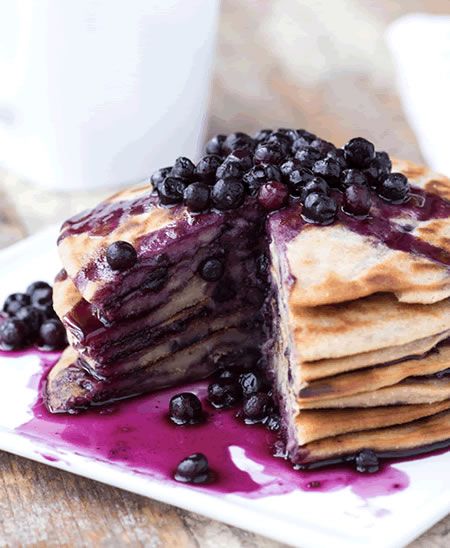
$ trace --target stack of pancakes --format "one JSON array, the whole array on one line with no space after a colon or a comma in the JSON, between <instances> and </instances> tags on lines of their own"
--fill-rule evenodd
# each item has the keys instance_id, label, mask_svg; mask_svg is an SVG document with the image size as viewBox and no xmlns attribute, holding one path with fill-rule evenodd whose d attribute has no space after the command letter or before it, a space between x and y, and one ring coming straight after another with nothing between
<instances>
[{"instance_id":1,"label":"stack of pancakes","mask_svg":"<svg viewBox=\"0 0 450 548\"><path fill-rule=\"evenodd\" d=\"M337 460L368 448L385 455L413 450L450 439L450 369L450 218L423 220L404 216L399 207L398 231L408 222L408 231L420 240L442 248L443 260L442 265L415 254L395 250L337 224L329 227L307 227L282 247L283 220L278 213L272 219L272 276L280 289L273 301L274 317L273 335L275 347L273 371L283 410L289 454L294 462L305 464ZM409 176L413 184L448 199L450 195L450 180L430 174L423 168L402 162L395 166Z\"/></svg>"},{"instance_id":2,"label":"stack of pancakes","mask_svg":"<svg viewBox=\"0 0 450 548\"><path fill-rule=\"evenodd\" d=\"M191 217L184 207L162 208L152 203L152 190L146 185L125 191L63 225L58 246L64 269L54 287L55 309L67 328L71 345L48 376L47 403L52 412L66 412L208 376L231 354L238 361L248 356L251 348L262 347L280 406L289 457L300 465L338 460L367 448L386 455L424 447L450 439L450 255L450 218L446 213L450 196L450 180L407 162L395 162L392 170L404 172L412 184L440 202L438 214L426 211L426 202L417 210L389 205L397 216L389 219L399 237L407 233L433 250L433 259L417 251L383 243L383 233L378 239L338 221L329 227L304 224L296 207L275 212L265 222L257 206L249 200L241 209L226 213L211 212ZM107 247L118 239L131 243L138 253L138 264L126 272L113 272L104 258ZM209 257L221 257L225 272L219 281L208 281L199 276L200 264ZM261 270L261 256L270 258L269 279ZM378 210L375 205L367 222L376 228Z\"/></svg>"}]
</instances>

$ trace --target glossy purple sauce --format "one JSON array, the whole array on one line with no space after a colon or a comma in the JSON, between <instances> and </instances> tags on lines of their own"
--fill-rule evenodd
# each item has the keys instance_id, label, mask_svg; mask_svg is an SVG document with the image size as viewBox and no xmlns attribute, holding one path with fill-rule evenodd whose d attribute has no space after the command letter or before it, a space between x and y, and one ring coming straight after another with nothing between
<instances>
[{"instance_id":1,"label":"glossy purple sauce","mask_svg":"<svg viewBox=\"0 0 450 548\"><path fill-rule=\"evenodd\" d=\"M287 461L272 456L272 448L277 436L261 426L247 426L235 417L236 410L218 411L210 407L205 400L207 382L201 382L160 392L121 402L105 408L94 409L77 415L51 414L47 411L40 396L46 374L55 361L55 356L43 362L43 373L33 383L39 395L33 410L34 418L17 429L19 433L40 441L56 450L60 449L123 466L156 479L173 481L172 474L180 460L193 452L205 452L216 479L208 484L192 486L216 494L236 493L252 498L288 493L298 489L306 491L327 492L350 487L355 494L364 498L397 493L406 488L410 481L405 473L388 464L384 465L379 473L372 475L361 475L347 467L341 466L315 471L301 472L293 470ZM180 427L173 425L167 417L168 402L174 394L186 390L193 391L199 395L207 412L207 421L201 426ZM233 461L232 454L244 456L245 467L250 469L259 468L256 477L241 469ZM54 462L58 457L45 455L46 460Z\"/></svg>"}]
</instances>

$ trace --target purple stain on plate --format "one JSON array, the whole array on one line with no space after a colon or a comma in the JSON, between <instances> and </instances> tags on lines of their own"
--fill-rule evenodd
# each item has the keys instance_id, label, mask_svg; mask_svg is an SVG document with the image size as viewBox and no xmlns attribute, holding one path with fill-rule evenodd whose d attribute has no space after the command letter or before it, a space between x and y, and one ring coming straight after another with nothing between
<instances>
[{"instance_id":1,"label":"purple stain on plate","mask_svg":"<svg viewBox=\"0 0 450 548\"><path fill-rule=\"evenodd\" d=\"M298 489L318 493L329 492L349 488L357 495L365 499L377 496L394 494L408 487L409 479L405 473L386 463L378 474L363 475L341 466L315 471L302 472L293 470L288 461L272 456L272 448L277 440L276 435L260 425L247 426L235 418L235 410L215 410L206 403L207 385L205 381L185 386L183 390L196 393L207 411L207 420L199 425L176 426L168 419L167 411L170 398L180 391L180 387L120 402L106 408L93 409L76 415L50 414L43 404L40 393L47 372L56 359L41 355L43 372L40 376L39 396L33 408L34 417L27 423L18 428L18 432L53 447L122 466L155 479L172 481L174 471L181 460L193 453L204 453L215 476L214 482L192 487L220 495L233 493L252 498L289 493ZM31 384L36 387L36 378Z\"/></svg>"}]
</instances>

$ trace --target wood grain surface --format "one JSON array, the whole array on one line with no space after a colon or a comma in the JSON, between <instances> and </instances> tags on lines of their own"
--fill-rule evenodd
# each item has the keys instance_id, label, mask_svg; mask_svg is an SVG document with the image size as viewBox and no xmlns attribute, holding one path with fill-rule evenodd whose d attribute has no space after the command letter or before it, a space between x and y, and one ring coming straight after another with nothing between
<instances>
[{"instance_id":1,"label":"wood grain surface","mask_svg":"<svg viewBox=\"0 0 450 548\"><path fill-rule=\"evenodd\" d=\"M420 161L421 157L415 138L404 117L394 83L395 77L383 40L383 32L390 21L406 12L425 11L436 13L449 13L448 0L256 0L223 0L214 83L211 97L209 134L237 129L252 131L263 126L285 126L306 127L336 142L342 142L351 136L363 134L393 154ZM275 548L282 545L253 534L135 495L4 453L0 453L0 546L131 546L224 548L245 547ZM44 191L10 173L0 170L0 248L34 231L95 203L111 191L59 193ZM450 546L450 516L410 545L416 548L442 548Z\"/></svg>"}]
</instances>

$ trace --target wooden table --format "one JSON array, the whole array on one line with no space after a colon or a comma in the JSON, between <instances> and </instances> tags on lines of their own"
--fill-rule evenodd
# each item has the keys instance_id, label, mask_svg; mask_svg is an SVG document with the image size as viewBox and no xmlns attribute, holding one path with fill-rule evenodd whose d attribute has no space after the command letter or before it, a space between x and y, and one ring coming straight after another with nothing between
<instances>
[{"instance_id":1,"label":"wooden table","mask_svg":"<svg viewBox=\"0 0 450 548\"><path fill-rule=\"evenodd\" d=\"M381 36L387 23L407 11L448 12L448 0L335 0L328 2L301 0L224 0L219 35L217 62L210 111L210 134L239 128L250 132L263 126L283 126L306 127L336 142L342 142L351 136L362 134L393 154L420 161L421 157L415 138L405 119L393 84L394 74ZM141 497L4 453L0 453L0 478L3 495L0 499L0 545L116 546L133 545L179 547L275 547L279 544L223 524ZM0 171L0 248L46 225L91 205L108 194L108 190L85 193L59 193L43 191L9 173ZM417 548L442 548L450 545L450 521L449 517L411 545Z\"/></svg>"}]
</instances>

